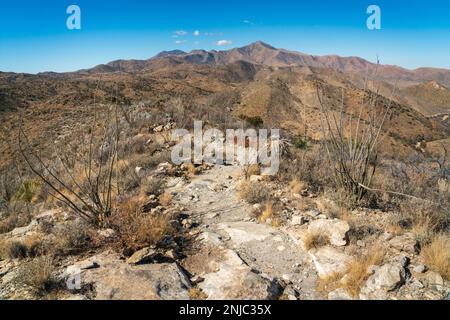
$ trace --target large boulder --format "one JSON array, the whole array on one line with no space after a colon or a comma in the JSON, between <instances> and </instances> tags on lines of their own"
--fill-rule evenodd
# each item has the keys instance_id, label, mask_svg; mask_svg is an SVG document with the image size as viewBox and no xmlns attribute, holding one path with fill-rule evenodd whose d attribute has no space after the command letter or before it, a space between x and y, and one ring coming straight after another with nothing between
<instances>
[{"instance_id":1,"label":"large boulder","mask_svg":"<svg viewBox=\"0 0 450 320\"><path fill-rule=\"evenodd\" d=\"M385 299L387 293L392 291L400 287L405 281L405 272L404 268L402 264L396 263L390 263L382 266L378 268L375 268L375 272L367 280L365 286L361 289L360 298L363 299Z\"/></svg>"},{"instance_id":2,"label":"large boulder","mask_svg":"<svg viewBox=\"0 0 450 320\"><path fill-rule=\"evenodd\" d=\"M209 300L238 300L242 299L251 300L264 300L276 298L280 293L281 289L278 284L253 272L249 266L245 264L235 252L226 248L222 253L220 259L209 262L216 271L202 276L205 280L198 285L208 297Z\"/></svg>"},{"instance_id":3,"label":"large boulder","mask_svg":"<svg viewBox=\"0 0 450 320\"><path fill-rule=\"evenodd\" d=\"M237 244L240 244L252 241L264 241L269 237L273 235L274 229L269 226L263 224L259 224L251 222L232 222L234 223L220 224L219 228L227 233L232 241Z\"/></svg>"},{"instance_id":4,"label":"large boulder","mask_svg":"<svg viewBox=\"0 0 450 320\"><path fill-rule=\"evenodd\" d=\"M67 276L74 276L77 269L81 281L81 285L89 284L93 285L95 294L94 298L97 300L184 300L189 299L188 291L190 287L189 280L181 268L175 263L148 264L132 265L120 259L116 254L106 252L86 260L78 263L68 268ZM95 264L95 268L88 267ZM82 266L88 268L82 270Z\"/></svg>"},{"instance_id":5,"label":"large boulder","mask_svg":"<svg viewBox=\"0 0 450 320\"><path fill-rule=\"evenodd\" d=\"M320 234L328 236L331 244L335 246L346 246L348 239L347 234L350 229L349 224L345 221L337 219L330 220L326 219L320 219L311 222L308 228L308 232L312 234Z\"/></svg>"}]
</instances>

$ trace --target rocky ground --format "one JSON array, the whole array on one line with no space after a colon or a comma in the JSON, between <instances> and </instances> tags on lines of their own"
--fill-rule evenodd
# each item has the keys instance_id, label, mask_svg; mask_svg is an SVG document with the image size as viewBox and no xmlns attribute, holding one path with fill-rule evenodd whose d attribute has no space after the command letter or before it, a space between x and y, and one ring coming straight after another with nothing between
<instances>
[{"instance_id":1,"label":"rocky ground","mask_svg":"<svg viewBox=\"0 0 450 320\"><path fill-rule=\"evenodd\" d=\"M58 277L63 288L44 298L65 299L287 299L291 300L324 299L447 299L450 286L441 276L424 265L419 254L415 237L411 234L395 234L375 229L383 219L381 213L376 211L356 211L352 214L360 220L345 221L332 216L332 202L305 190L299 194L293 194L275 183L260 176L251 176L249 180L255 182L261 180L272 188L273 196L280 204L275 215L262 222L254 213L261 210L261 204L251 205L240 199L239 188L244 179L242 167L234 165L213 166L190 179L183 177L169 177L168 190L172 195L174 208L180 211L180 224L185 232L186 243L182 246L169 239L163 250L153 247L145 248L136 252L130 257L125 257L110 248L91 251L79 256L71 256L58 262ZM18 287L15 280L21 262L13 260L0 261L0 297L4 299L33 298L28 288ZM368 267L368 273L355 291L345 282L354 275L348 273L348 265L363 255L369 255L375 243L381 244L384 255L382 261ZM32 235L47 220L64 221L66 214L59 209L45 212L34 219L29 226L15 229L4 237L19 239ZM308 235L319 233L327 236L327 243L310 247L307 242ZM369 221L375 231L363 233L359 221ZM98 235L106 239L114 236L114 230L101 230ZM157 170L162 172L172 165L162 163Z\"/></svg>"}]
</instances>

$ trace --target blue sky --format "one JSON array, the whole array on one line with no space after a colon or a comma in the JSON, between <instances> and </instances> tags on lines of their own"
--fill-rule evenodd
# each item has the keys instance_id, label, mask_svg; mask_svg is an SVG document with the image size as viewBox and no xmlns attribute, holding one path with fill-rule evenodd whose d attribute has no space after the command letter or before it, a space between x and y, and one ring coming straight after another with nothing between
<instances>
[{"instance_id":1,"label":"blue sky","mask_svg":"<svg viewBox=\"0 0 450 320\"><path fill-rule=\"evenodd\" d=\"M450 0L409 1L403 0L357 0L321 1L281 0L266 2L259 0L194 1L92 0L41 0L29 1L17 0L0 3L0 71L28 72L33 73L44 71L72 71L119 59L147 59L163 50L179 49L187 51L197 48L223 50L261 40L274 46L314 54L336 54L344 56L358 56L374 61L377 54L383 64L396 64L410 69L425 66L450 68ZM382 30L370 30L366 28L367 6L375 4L381 8ZM66 8L73 3L81 8L81 30L68 30L66 26ZM220 42L230 45L217 45L220 40L228 40Z\"/></svg>"}]
</instances>

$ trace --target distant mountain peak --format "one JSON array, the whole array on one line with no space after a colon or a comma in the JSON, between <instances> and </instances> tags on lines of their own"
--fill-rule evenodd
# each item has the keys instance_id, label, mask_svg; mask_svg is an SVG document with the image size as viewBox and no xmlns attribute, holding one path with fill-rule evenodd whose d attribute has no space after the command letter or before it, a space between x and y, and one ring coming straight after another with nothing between
<instances>
[{"instance_id":1,"label":"distant mountain peak","mask_svg":"<svg viewBox=\"0 0 450 320\"><path fill-rule=\"evenodd\" d=\"M172 56L183 55L187 53L181 50L175 49L176 50L164 51L161 52L154 57L159 58L170 56Z\"/></svg>"},{"instance_id":2,"label":"distant mountain peak","mask_svg":"<svg viewBox=\"0 0 450 320\"><path fill-rule=\"evenodd\" d=\"M250 44L240 48L241 49L263 49L276 50L278 49L264 42L259 40L259 41L254 42Z\"/></svg>"}]
</instances>

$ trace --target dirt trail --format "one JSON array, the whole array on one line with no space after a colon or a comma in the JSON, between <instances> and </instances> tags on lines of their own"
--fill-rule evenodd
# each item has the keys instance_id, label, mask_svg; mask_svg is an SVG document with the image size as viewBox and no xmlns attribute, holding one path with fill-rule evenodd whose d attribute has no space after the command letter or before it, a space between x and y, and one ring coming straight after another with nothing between
<instances>
[{"instance_id":1,"label":"dirt trail","mask_svg":"<svg viewBox=\"0 0 450 320\"><path fill-rule=\"evenodd\" d=\"M297 291L300 299L310 299L317 298L315 291L317 276L308 254L300 248L283 229L275 228L269 225L259 223L251 217L252 206L240 200L237 194L237 188L241 179L242 169L238 166L215 166L202 174L194 177L187 185L172 180L171 192L177 193L173 199L190 212L190 219L197 223L195 227L198 231L198 239L206 239L210 245L233 250L253 271L266 277L285 284L289 284Z\"/></svg>"}]
</instances>

